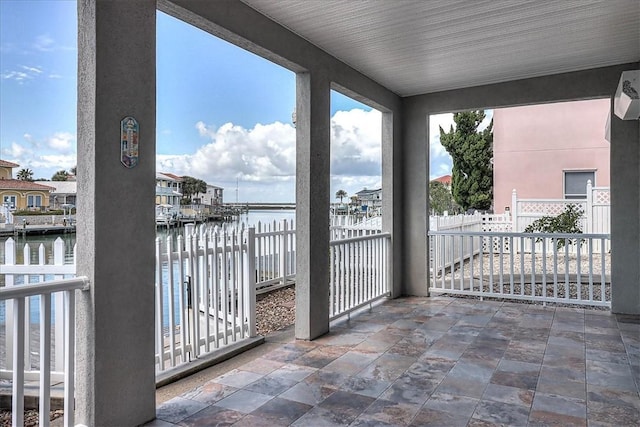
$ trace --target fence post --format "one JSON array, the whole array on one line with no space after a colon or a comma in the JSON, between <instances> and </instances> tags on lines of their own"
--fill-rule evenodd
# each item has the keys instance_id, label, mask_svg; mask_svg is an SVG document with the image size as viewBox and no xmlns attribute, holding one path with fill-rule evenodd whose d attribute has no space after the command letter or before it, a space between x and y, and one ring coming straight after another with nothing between
<instances>
[{"instance_id":1,"label":"fence post","mask_svg":"<svg viewBox=\"0 0 640 427\"><path fill-rule=\"evenodd\" d=\"M55 369L58 371L63 371L64 367L64 346L62 345L65 341L64 314L64 297L63 293L58 293L54 296L55 300L55 322L54 326L55 340ZM64 265L65 243L59 236L54 243L54 265ZM55 279L62 279L64 276L56 274Z\"/></svg>"},{"instance_id":2,"label":"fence post","mask_svg":"<svg viewBox=\"0 0 640 427\"><path fill-rule=\"evenodd\" d=\"M586 206L586 213L585 211L586 219L586 228L585 233L591 233L593 229L593 191L591 179L587 181L586 192L587 197Z\"/></svg>"},{"instance_id":3,"label":"fence post","mask_svg":"<svg viewBox=\"0 0 640 427\"><path fill-rule=\"evenodd\" d=\"M516 233L519 232L518 227L518 218L519 214L518 211L517 196L516 189L513 189L512 194L511 210L512 218L512 231Z\"/></svg>"},{"instance_id":4,"label":"fence post","mask_svg":"<svg viewBox=\"0 0 640 427\"><path fill-rule=\"evenodd\" d=\"M256 337L256 255L255 250L256 246L255 241L255 227L250 227L247 231L247 250L245 255L247 258L244 263L245 267L245 273L247 278L244 282L246 288L244 305L245 303L245 312L247 316L248 330L249 337Z\"/></svg>"},{"instance_id":5,"label":"fence post","mask_svg":"<svg viewBox=\"0 0 640 427\"><path fill-rule=\"evenodd\" d=\"M281 223L280 251L279 274L281 278L281 282L283 285L286 283L287 267L287 231L288 229L286 220L282 220Z\"/></svg>"},{"instance_id":6,"label":"fence post","mask_svg":"<svg viewBox=\"0 0 640 427\"><path fill-rule=\"evenodd\" d=\"M7 300L5 303L5 318L6 360L6 366L9 371L13 368L13 335L14 331L13 322L14 318L13 314L14 308L14 300ZM5 264L8 266L16 265L16 255L15 242L13 238L8 238L5 243ZM10 287L14 286L14 274L9 274L5 276L5 286Z\"/></svg>"}]
</instances>

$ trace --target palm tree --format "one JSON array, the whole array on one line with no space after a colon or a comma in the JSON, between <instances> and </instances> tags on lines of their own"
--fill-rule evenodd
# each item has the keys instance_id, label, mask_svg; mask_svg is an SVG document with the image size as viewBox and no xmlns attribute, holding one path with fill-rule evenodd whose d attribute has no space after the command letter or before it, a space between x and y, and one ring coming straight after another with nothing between
<instances>
[{"instance_id":1,"label":"palm tree","mask_svg":"<svg viewBox=\"0 0 640 427\"><path fill-rule=\"evenodd\" d=\"M21 169L17 174L17 178L18 180L27 181L33 181L33 171L27 168L25 169Z\"/></svg>"},{"instance_id":2,"label":"palm tree","mask_svg":"<svg viewBox=\"0 0 640 427\"><path fill-rule=\"evenodd\" d=\"M340 203L342 203L342 199L348 195L346 191L341 189L336 192L336 198L338 198L340 199Z\"/></svg>"},{"instance_id":3,"label":"palm tree","mask_svg":"<svg viewBox=\"0 0 640 427\"><path fill-rule=\"evenodd\" d=\"M67 179L69 175L67 171L65 170L59 170L52 176L51 180L54 181L67 181Z\"/></svg>"}]
</instances>

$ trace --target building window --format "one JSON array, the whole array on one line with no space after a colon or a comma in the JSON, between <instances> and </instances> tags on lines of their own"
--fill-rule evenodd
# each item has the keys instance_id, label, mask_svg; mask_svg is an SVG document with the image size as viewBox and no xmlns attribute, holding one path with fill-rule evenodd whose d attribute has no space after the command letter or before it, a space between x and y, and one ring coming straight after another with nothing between
<instances>
[{"instance_id":1,"label":"building window","mask_svg":"<svg viewBox=\"0 0 640 427\"><path fill-rule=\"evenodd\" d=\"M595 185L595 171L564 171L564 199L587 199L587 194L586 189L588 180L593 185Z\"/></svg>"},{"instance_id":2,"label":"building window","mask_svg":"<svg viewBox=\"0 0 640 427\"><path fill-rule=\"evenodd\" d=\"M7 205L7 207L11 209L15 209L16 207L16 196L4 196L3 204Z\"/></svg>"},{"instance_id":3,"label":"building window","mask_svg":"<svg viewBox=\"0 0 640 427\"><path fill-rule=\"evenodd\" d=\"M28 195L27 200L27 206L30 207L41 207L42 205L42 197L39 195L36 196L32 195Z\"/></svg>"}]
</instances>

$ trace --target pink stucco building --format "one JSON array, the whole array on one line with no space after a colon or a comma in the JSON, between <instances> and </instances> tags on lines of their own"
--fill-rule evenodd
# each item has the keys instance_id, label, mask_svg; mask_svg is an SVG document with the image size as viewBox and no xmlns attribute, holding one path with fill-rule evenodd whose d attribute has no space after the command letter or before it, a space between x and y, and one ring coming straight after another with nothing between
<instances>
[{"instance_id":1,"label":"pink stucco building","mask_svg":"<svg viewBox=\"0 0 640 427\"><path fill-rule=\"evenodd\" d=\"M519 198L585 198L586 182L589 178L594 186L605 187L610 186L610 144L605 138L605 128L610 106L610 99L580 101L507 108L494 110L494 212L501 213L511 206L511 195L514 188Z\"/></svg>"}]
</instances>

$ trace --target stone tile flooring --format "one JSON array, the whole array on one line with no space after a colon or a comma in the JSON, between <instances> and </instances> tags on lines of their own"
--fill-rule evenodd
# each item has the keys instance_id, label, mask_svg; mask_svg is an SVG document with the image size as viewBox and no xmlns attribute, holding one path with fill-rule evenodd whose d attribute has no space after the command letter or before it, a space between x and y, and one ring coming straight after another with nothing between
<instances>
[{"instance_id":1,"label":"stone tile flooring","mask_svg":"<svg viewBox=\"0 0 640 427\"><path fill-rule=\"evenodd\" d=\"M329 334L312 342L294 341L292 329L267 337L268 351L247 363L214 378L195 389L166 401L157 408L157 419L148 426L385 426L622 426L640 426L640 317L616 316L602 311L441 297L425 298L412 297L389 301L333 326Z\"/></svg>"}]
</instances>

